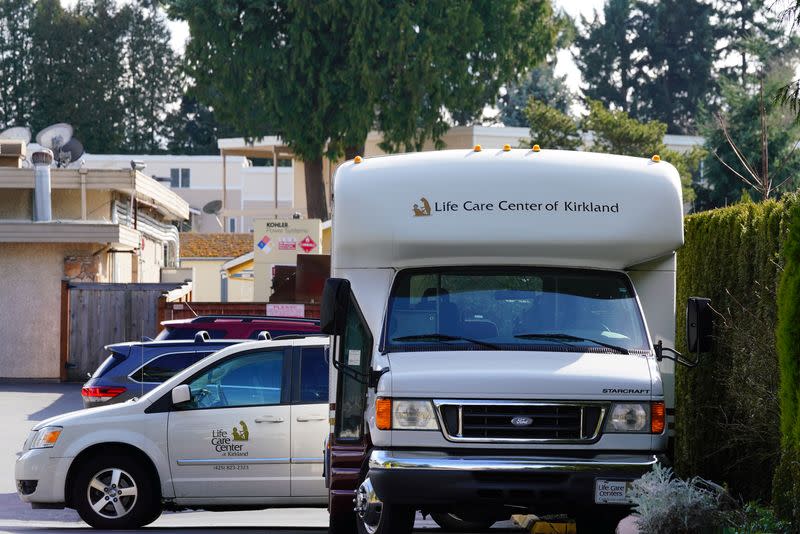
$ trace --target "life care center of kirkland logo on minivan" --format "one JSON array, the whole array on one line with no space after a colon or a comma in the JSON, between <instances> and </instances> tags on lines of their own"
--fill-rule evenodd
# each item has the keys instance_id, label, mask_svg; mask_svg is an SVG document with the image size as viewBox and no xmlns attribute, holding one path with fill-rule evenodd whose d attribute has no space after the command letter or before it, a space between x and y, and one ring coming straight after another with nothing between
<instances>
[{"instance_id":1,"label":"life care center of kirkland logo on minivan","mask_svg":"<svg viewBox=\"0 0 800 534\"><path fill-rule=\"evenodd\" d=\"M620 202L610 203L599 203L591 201L575 200L558 200L546 202L528 201L517 201L503 200L488 202L475 200L457 201L450 200L430 202L426 197L421 197L418 201L413 203L412 211L414 217L421 217L430 216L434 213L457 213L461 212L470 213L505 212L551 212L574 213L620 213Z\"/></svg>"}]
</instances>

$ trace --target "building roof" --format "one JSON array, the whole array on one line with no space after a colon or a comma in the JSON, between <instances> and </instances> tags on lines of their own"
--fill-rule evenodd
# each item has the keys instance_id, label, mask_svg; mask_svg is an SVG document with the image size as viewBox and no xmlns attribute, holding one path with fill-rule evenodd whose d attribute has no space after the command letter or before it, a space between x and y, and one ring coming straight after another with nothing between
<instances>
[{"instance_id":1,"label":"building roof","mask_svg":"<svg viewBox=\"0 0 800 534\"><path fill-rule=\"evenodd\" d=\"M141 202L149 205L161 213L163 217L169 220L189 220L189 204L175 192L161 184L152 178L132 169L126 170L75 168L51 169L51 189L97 190L109 190L135 196ZM24 168L0 168L0 189L35 189L34 169Z\"/></svg>"},{"instance_id":2,"label":"building roof","mask_svg":"<svg viewBox=\"0 0 800 534\"><path fill-rule=\"evenodd\" d=\"M214 233L210 234L190 233L180 233L180 252L181 258L234 258L253 251L254 246L252 233Z\"/></svg>"},{"instance_id":3,"label":"building roof","mask_svg":"<svg viewBox=\"0 0 800 534\"><path fill-rule=\"evenodd\" d=\"M244 156L250 158L257 158L272 157L276 152L279 156L288 157L293 157L292 149L285 145L283 140L277 136L268 136L251 140L243 138L223 138L218 140L218 146L221 155L229 156L233 155Z\"/></svg>"}]
</instances>

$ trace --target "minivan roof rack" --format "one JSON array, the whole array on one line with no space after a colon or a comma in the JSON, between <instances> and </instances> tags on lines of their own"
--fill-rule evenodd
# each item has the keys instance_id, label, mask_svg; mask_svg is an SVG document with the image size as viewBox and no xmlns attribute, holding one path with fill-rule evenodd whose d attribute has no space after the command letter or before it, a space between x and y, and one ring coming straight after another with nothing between
<instances>
[{"instance_id":1,"label":"minivan roof rack","mask_svg":"<svg viewBox=\"0 0 800 534\"><path fill-rule=\"evenodd\" d=\"M302 339L310 337L330 337L326 334L318 333L311 333L307 334L289 334L273 337L272 340L285 340Z\"/></svg>"},{"instance_id":2,"label":"minivan roof rack","mask_svg":"<svg viewBox=\"0 0 800 534\"><path fill-rule=\"evenodd\" d=\"M279 321L284 320L289 320L295 322L299 322L318 323L319 319L291 317L269 316L258 316L236 315L201 315L191 319L191 323L211 320L238 319L244 322L275 320Z\"/></svg>"}]
</instances>

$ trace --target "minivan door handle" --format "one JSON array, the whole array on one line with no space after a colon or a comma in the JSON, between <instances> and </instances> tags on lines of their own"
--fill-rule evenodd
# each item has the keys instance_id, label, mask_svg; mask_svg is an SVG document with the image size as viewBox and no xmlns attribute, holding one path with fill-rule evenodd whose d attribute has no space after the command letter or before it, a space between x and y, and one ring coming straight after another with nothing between
<instances>
[{"instance_id":1,"label":"minivan door handle","mask_svg":"<svg viewBox=\"0 0 800 534\"><path fill-rule=\"evenodd\" d=\"M261 417L257 417L255 420L256 423L280 423L284 422L284 418L282 417L268 416L263 416Z\"/></svg>"},{"instance_id":2,"label":"minivan door handle","mask_svg":"<svg viewBox=\"0 0 800 534\"><path fill-rule=\"evenodd\" d=\"M325 416L317 416L311 415L313 416L299 416L295 419L299 422L320 421L325 420Z\"/></svg>"}]
</instances>

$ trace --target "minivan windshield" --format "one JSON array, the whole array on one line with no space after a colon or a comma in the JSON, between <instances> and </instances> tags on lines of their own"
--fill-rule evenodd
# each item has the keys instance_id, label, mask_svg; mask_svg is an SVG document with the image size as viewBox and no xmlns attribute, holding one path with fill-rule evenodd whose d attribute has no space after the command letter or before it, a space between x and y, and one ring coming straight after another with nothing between
<instances>
[{"instance_id":1,"label":"minivan windshield","mask_svg":"<svg viewBox=\"0 0 800 534\"><path fill-rule=\"evenodd\" d=\"M543 350L550 351L624 353L648 351L647 335L631 283L625 273L596 270L511 267L479 268L410 269L398 272L390 299L382 349L387 352L449 350Z\"/></svg>"}]
</instances>

